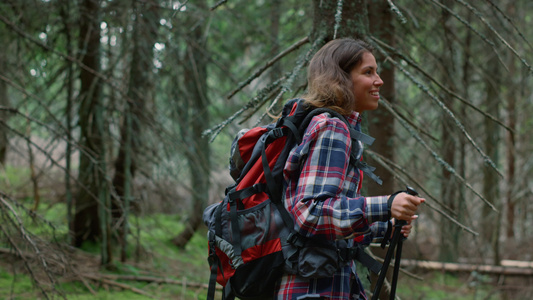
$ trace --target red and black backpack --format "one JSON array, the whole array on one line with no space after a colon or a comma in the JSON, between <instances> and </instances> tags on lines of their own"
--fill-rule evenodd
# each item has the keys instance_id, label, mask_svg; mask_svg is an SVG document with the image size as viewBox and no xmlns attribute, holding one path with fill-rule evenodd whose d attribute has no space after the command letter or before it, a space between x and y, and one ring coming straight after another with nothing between
<instances>
[{"instance_id":1,"label":"red and black backpack","mask_svg":"<svg viewBox=\"0 0 533 300\"><path fill-rule=\"evenodd\" d=\"M224 199L219 203L209 206L204 212L203 219L208 228L209 258L211 274L207 299L214 299L215 281L224 287L223 299L272 299L275 286L284 273L298 274L305 277L315 277L328 276L339 267L354 259L360 260L377 274L381 266L359 247L348 248L338 243L324 244L325 248L331 248L329 254L311 257L312 264L303 264L298 262L298 251L311 242L295 233L293 219L285 208L283 202L283 170L290 150L301 142L301 138L312 118L325 112L344 121L348 126L352 140L351 158L350 163L377 181L382 181L371 171L375 170L361 161L358 141L368 144L373 143L373 138L352 128L344 117L331 109L323 108L310 108L300 99L292 99L284 105L281 118L275 123L239 132L232 144L230 163L230 174L235 179L235 183L227 187Z\"/></svg>"}]
</instances>

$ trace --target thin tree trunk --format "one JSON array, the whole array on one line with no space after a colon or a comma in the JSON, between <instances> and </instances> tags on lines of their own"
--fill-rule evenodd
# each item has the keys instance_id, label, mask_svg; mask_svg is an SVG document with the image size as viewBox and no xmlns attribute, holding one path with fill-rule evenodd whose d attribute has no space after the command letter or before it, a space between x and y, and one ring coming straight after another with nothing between
<instances>
[{"instance_id":1,"label":"thin tree trunk","mask_svg":"<svg viewBox=\"0 0 533 300\"><path fill-rule=\"evenodd\" d=\"M283 2L280 0L271 0L270 3L270 38L271 46L270 55L274 56L278 54L280 50L279 32L280 22L280 16L282 8ZM282 75L282 71L280 63L278 62L271 67L269 72L270 82L274 82L279 79ZM274 112L279 112L281 109L283 104L282 101L278 101L273 109Z\"/></svg>"},{"instance_id":2,"label":"thin tree trunk","mask_svg":"<svg viewBox=\"0 0 533 300\"><path fill-rule=\"evenodd\" d=\"M499 234L501 230L501 214L495 212L487 206L485 204L482 209L481 224L481 229L482 242L486 248L492 250L492 257L495 265L499 263ZM487 108L487 112L497 118L499 114L499 107L501 102L501 96L498 90L501 80L500 76L501 72L500 64L494 63L489 66L489 74L486 79L487 92L486 97L485 104ZM489 202L491 202L498 210L502 207L500 199L499 180L498 174L495 173L493 169L486 165L483 168L483 194ZM499 127L491 120L484 118L484 130L485 134L484 147L487 154L493 162L497 162L499 157L498 148L500 141Z\"/></svg>"},{"instance_id":3,"label":"thin tree trunk","mask_svg":"<svg viewBox=\"0 0 533 300\"><path fill-rule=\"evenodd\" d=\"M133 39L133 51L129 85L123 124L121 128L121 140L118 154L115 163L115 174L113 180L113 185L116 192L116 197L113 201L112 212L114 227L118 228L119 238L121 246L121 260L125 262L126 256L128 225L128 216L131 203L132 183L137 167L137 159L135 159L141 145L142 131L147 119L146 104L152 101L154 85L152 73L153 63L153 47L157 38L157 25L159 21L157 8L149 3L136 3L134 8L135 16Z\"/></svg>"},{"instance_id":4,"label":"thin tree trunk","mask_svg":"<svg viewBox=\"0 0 533 300\"><path fill-rule=\"evenodd\" d=\"M73 201L71 183L71 171L72 149L72 145L73 141L72 136L72 132L73 128L72 123L73 103L72 103L74 84L73 63L69 61L67 66L66 103L65 113L66 117L66 142L65 161L66 159L65 172L65 193L67 208L67 222L69 230L68 239L69 244L73 242L73 237L72 226L73 218L72 211ZM70 17L70 0L63 0L62 6L60 4L60 12L63 22L63 29L66 39L66 50L68 56L73 57L72 41Z\"/></svg>"},{"instance_id":5,"label":"thin tree trunk","mask_svg":"<svg viewBox=\"0 0 533 300\"><path fill-rule=\"evenodd\" d=\"M516 204L513 191L516 184L515 180L516 168L515 170L516 162L516 156L515 136L514 131L517 129L516 110L516 97L517 93L514 87L508 90L507 101L507 125L513 132L507 131L506 134L506 155L507 171L506 182L507 180L506 189L506 212L507 220L506 237L512 240L515 236L514 228L515 226L515 210ZM509 2L507 9L507 15L511 18L517 17L516 16L515 2ZM509 74L515 74L516 70L515 64L512 61L508 64L509 68ZM511 86L513 87L515 83L511 82Z\"/></svg>"},{"instance_id":6,"label":"thin tree trunk","mask_svg":"<svg viewBox=\"0 0 533 300\"><path fill-rule=\"evenodd\" d=\"M3 168L6 161L6 156L9 143L8 136L8 128L5 126L0 126L0 169ZM10 107L9 100L7 90L7 84L2 80L0 80L0 106L6 107ZM9 48L4 46L2 51L0 54L0 70L6 70L6 54L5 50ZM7 124L9 119L9 112L0 110L0 119Z\"/></svg>"},{"instance_id":7,"label":"thin tree trunk","mask_svg":"<svg viewBox=\"0 0 533 300\"><path fill-rule=\"evenodd\" d=\"M458 257L458 250L460 229L452 224L447 218L441 218L440 232L441 246L439 249L439 257L441 261L452 262L456 261ZM456 169L459 167L461 158L457 155L457 149L460 149L454 136L457 132L453 123L447 114L443 114L441 125L441 141L442 155L445 160ZM441 193L441 198L453 212L461 213L458 209L463 200L459 198L459 184L454 176L447 170L442 168ZM441 53L440 61L445 62L452 62L457 58L454 56L453 45L455 41L452 32L455 30L449 25L450 13L442 10L441 21L445 43L443 44L448 45ZM453 77L457 72L454 67L454 63L443 63L442 81L449 89L453 91L457 90ZM442 102L451 109L453 109L454 102L451 96L445 95Z\"/></svg>"},{"instance_id":8,"label":"thin tree trunk","mask_svg":"<svg viewBox=\"0 0 533 300\"><path fill-rule=\"evenodd\" d=\"M79 145L83 150L80 154L79 172L78 179L80 185L78 189L75 206L75 211L72 230L74 236L73 245L79 247L86 241L101 241L101 256L102 264L108 264L112 259L110 225L109 211L110 211L108 192L105 173L106 172L103 115L103 107L101 102L100 87L98 80L94 73L84 67L80 72L80 99L79 116L80 138ZM80 61L90 69L96 71L100 70L100 31L99 2L95 0L85 0L80 3L80 50L83 54Z\"/></svg>"},{"instance_id":9,"label":"thin tree trunk","mask_svg":"<svg viewBox=\"0 0 533 300\"><path fill-rule=\"evenodd\" d=\"M197 51L196 47L204 49L207 46L204 34L205 22L200 25L195 27L187 38L186 63L184 63L185 84L186 94L184 98L185 106L180 105L180 110L182 110L180 121L183 121L180 125L184 141L187 148L186 153L191 181L191 209L183 231L171 241L178 247L184 247L192 237L198 228L202 223L202 218L203 210L206 206L209 195L210 153L210 149L208 139L202 137L202 132L209 127L208 121L209 119L208 112L209 100L207 96L207 60L204 56L201 51ZM205 0L195 2L197 6L203 8L207 7Z\"/></svg>"},{"instance_id":10,"label":"thin tree trunk","mask_svg":"<svg viewBox=\"0 0 533 300\"><path fill-rule=\"evenodd\" d=\"M270 4L270 19L271 23L270 28L271 52L272 57L273 56L278 54L280 50L279 34L280 20L281 9L283 4L281 0L272 0ZM281 66L278 62L277 64L273 65L270 71L270 80L273 82L281 77Z\"/></svg>"}]
</instances>

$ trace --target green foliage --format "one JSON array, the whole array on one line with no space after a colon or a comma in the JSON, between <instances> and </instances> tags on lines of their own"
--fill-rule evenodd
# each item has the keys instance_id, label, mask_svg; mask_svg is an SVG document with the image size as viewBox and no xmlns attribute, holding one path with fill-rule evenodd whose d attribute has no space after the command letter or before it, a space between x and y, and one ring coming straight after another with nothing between
<instances>
[{"instance_id":1,"label":"green foliage","mask_svg":"<svg viewBox=\"0 0 533 300\"><path fill-rule=\"evenodd\" d=\"M0 169L0 190L6 191L11 189L11 187L16 187L20 186L24 183L28 182L30 177L30 168L15 167L11 165L7 165Z\"/></svg>"},{"instance_id":2,"label":"green foliage","mask_svg":"<svg viewBox=\"0 0 533 300\"><path fill-rule=\"evenodd\" d=\"M31 292L33 288L32 282L29 276L21 274L14 275L7 271L0 268L0 298L5 299L35 299ZM12 295L15 298L11 298Z\"/></svg>"},{"instance_id":3,"label":"green foliage","mask_svg":"<svg viewBox=\"0 0 533 300\"><path fill-rule=\"evenodd\" d=\"M419 281L404 275L400 277L397 293L400 298L405 299L412 299L459 300L485 299L490 300L495 300L500 299L500 295L492 290L494 286L489 282L478 282L474 279L464 276L466 275L459 276L447 273L436 272L432 273L426 273L424 276L424 281ZM474 281L478 283L473 285Z\"/></svg>"}]
</instances>

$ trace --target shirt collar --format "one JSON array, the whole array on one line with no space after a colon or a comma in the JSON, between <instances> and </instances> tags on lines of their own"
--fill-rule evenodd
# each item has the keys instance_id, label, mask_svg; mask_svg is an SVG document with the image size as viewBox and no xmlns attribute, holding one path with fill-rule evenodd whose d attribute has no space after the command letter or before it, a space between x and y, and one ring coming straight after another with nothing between
<instances>
[{"instance_id":1,"label":"shirt collar","mask_svg":"<svg viewBox=\"0 0 533 300\"><path fill-rule=\"evenodd\" d=\"M359 112L353 111L352 112L349 116L348 114L347 118L348 122L353 126L354 126L361 122L361 116Z\"/></svg>"}]
</instances>

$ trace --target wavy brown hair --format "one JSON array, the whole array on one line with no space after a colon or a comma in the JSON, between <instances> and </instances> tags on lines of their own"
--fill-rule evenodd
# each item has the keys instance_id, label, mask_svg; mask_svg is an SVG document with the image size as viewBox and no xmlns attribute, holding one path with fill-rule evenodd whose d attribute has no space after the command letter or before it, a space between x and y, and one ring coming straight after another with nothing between
<instances>
[{"instance_id":1,"label":"wavy brown hair","mask_svg":"<svg viewBox=\"0 0 533 300\"><path fill-rule=\"evenodd\" d=\"M328 107L344 115L348 115L354 110L355 102L350 71L361 62L363 54L367 52L372 53L373 49L370 45L363 41L348 38L333 40L327 43L314 55L309 64L307 76L308 82L308 91L303 97L308 104L314 107Z\"/></svg>"}]
</instances>

